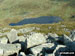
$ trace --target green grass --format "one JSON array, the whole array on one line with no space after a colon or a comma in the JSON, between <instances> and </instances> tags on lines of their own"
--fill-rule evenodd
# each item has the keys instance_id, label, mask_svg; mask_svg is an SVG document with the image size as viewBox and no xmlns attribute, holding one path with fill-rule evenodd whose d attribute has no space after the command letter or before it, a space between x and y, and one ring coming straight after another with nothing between
<instances>
[{"instance_id":1,"label":"green grass","mask_svg":"<svg viewBox=\"0 0 75 56\"><path fill-rule=\"evenodd\" d=\"M57 33L59 35L65 34L68 35L71 33L66 31L65 32L64 28L71 30L70 31L75 29L75 23L74 25L75 22L73 21L69 22L71 21L63 21L65 22L61 22L52 24L28 24L21 26L15 26L13 27L9 26L8 28L14 29L13 28L17 30L20 29L28 27L37 27L41 29L39 30L34 30L31 32L38 32L47 34L50 33ZM23 33L18 33L18 37L19 36L23 35ZM67 27L61 27L61 25L65 25ZM51 27L51 29L48 29L48 27ZM58 30L57 31L57 29L58 29ZM6 30L6 32L7 32L7 31ZM27 33L28 33L28 32L27 31ZM25 32L25 34L26 34L26 33Z\"/></svg>"}]
</instances>

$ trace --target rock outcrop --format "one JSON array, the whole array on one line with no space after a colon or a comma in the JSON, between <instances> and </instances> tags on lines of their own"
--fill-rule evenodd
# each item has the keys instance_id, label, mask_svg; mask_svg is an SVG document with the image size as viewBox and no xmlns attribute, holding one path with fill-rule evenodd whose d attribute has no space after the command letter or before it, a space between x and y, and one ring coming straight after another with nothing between
<instances>
[{"instance_id":1,"label":"rock outcrop","mask_svg":"<svg viewBox=\"0 0 75 56\"><path fill-rule=\"evenodd\" d=\"M67 52L74 51L75 51L75 31L72 31L70 35L71 36L68 36L64 34L62 36L58 36L55 32L54 34L52 33L47 34L47 35L42 33L30 32L36 28L34 26L33 28L19 29L20 30L11 29L10 32L2 33L0 33L0 36L4 36L4 37L1 37L0 40L0 56L60 56L58 55L64 56L60 53L62 52L69 51ZM23 33L24 35L19 36L18 33ZM26 32L29 32L29 34L26 34ZM7 35L5 36L3 35Z\"/></svg>"}]
</instances>

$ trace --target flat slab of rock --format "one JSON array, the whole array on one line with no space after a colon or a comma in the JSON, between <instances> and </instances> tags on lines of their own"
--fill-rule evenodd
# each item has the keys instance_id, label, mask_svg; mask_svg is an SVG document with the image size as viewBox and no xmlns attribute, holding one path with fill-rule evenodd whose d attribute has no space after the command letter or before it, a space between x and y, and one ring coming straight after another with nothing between
<instances>
[{"instance_id":1,"label":"flat slab of rock","mask_svg":"<svg viewBox=\"0 0 75 56\"><path fill-rule=\"evenodd\" d=\"M17 36L18 38L17 33L18 32L14 29L12 29L7 35L9 42L12 43L16 41L17 41Z\"/></svg>"},{"instance_id":2,"label":"flat slab of rock","mask_svg":"<svg viewBox=\"0 0 75 56\"><path fill-rule=\"evenodd\" d=\"M40 53L40 52L45 50L43 50L45 47L46 50L53 51L55 49L51 47L54 47L54 43L47 43L45 44L44 44L34 47L30 49L31 52L36 55ZM51 48L52 48L52 49L51 50Z\"/></svg>"},{"instance_id":3,"label":"flat slab of rock","mask_svg":"<svg viewBox=\"0 0 75 56\"><path fill-rule=\"evenodd\" d=\"M18 53L21 48L21 45L19 44L0 44L0 55L2 55L6 56L14 54L14 53Z\"/></svg>"},{"instance_id":4,"label":"flat slab of rock","mask_svg":"<svg viewBox=\"0 0 75 56\"><path fill-rule=\"evenodd\" d=\"M37 45L42 44L46 42L46 38L43 34L39 33L35 33L33 34L29 36L28 35L27 42L27 48L29 48Z\"/></svg>"}]
</instances>

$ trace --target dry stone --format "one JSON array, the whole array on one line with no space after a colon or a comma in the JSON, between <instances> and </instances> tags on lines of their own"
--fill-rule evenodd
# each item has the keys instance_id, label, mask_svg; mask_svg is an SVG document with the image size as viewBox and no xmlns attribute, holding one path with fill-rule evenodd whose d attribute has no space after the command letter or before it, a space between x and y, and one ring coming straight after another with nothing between
<instances>
[{"instance_id":1,"label":"dry stone","mask_svg":"<svg viewBox=\"0 0 75 56\"><path fill-rule=\"evenodd\" d=\"M21 45L19 44L0 44L0 55L2 55L6 56L11 55L17 53L18 55L18 53L21 49Z\"/></svg>"},{"instance_id":2,"label":"dry stone","mask_svg":"<svg viewBox=\"0 0 75 56\"><path fill-rule=\"evenodd\" d=\"M48 42L52 42L57 41L59 36L55 33L54 34L52 33L48 33L47 43Z\"/></svg>"},{"instance_id":3,"label":"dry stone","mask_svg":"<svg viewBox=\"0 0 75 56\"><path fill-rule=\"evenodd\" d=\"M4 37L0 39L0 43L5 44L7 44L8 40L6 37Z\"/></svg>"},{"instance_id":4,"label":"dry stone","mask_svg":"<svg viewBox=\"0 0 75 56\"><path fill-rule=\"evenodd\" d=\"M58 45L55 50L54 49L53 55L58 56L62 55L60 53L61 50L63 52L67 49L65 47L67 46L62 45Z\"/></svg>"},{"instance_id":5,"label":"dry stone","mask_svg":"<svg viewBox=\"0 0 75 56\"><path fill-rule=\"evenodd\" d=\"M26 56L24 52L19 52L21 53L17 56Z\"/></svg>"},{"instance_id":6,"label":"dry stone","mask_svg":"<svg viewBox=\"0 0 75 56\"><path fill-rule=\"evenodd\" d=\"M31 35L27 38L27 48L29 48L37 45L42 44L46 42L46 36L45 38L44 34L39 33L35 33Z\"/></svg>"},{"instance_id":7,"label":"dry stone","mask_svg":"<svg viewBox=\"0 0 75 56\"><path fill-rule=\"evenodd\" d=\"M17 33L18 32L14 29L12 29L7 35L9 42L12 43L16 41L17 41L17 36L18 38Z\"/></svg>"},{"instance_id":8,"label":"dry stone","mask_svg":"<svg viewBox=\"0 0 75 56\"><path fill-rule=\"evenodd\" d=\"M51 51L50 52L54 50L56 48L51 48L54 47L54 43L47 43L45 44L44 44L34 47L30 49L32 53L36 56L42 51L45 51L44 48L47 50Z\"/></svg>"},{"instance_id":9,"label":"dry stone","mask_svg":"<svg viewBox=\"0 0 75 56\"><path fill-rule=\"evenodd\" d=\"M0 49L0 56L3 56L3 49Z\"/></svg>"},{"instance_id":10,"label":"dry stone","mask_svg":"<svg viewBox=\"0 0 75 56\"><path fill-rule=\"evenodd\" d=\"M71 42L73 41L68 37L68 36L64 34L64 35L59 38L59 42L60 41L64 44L66 45Z\"/></svg>"}]
</instances>

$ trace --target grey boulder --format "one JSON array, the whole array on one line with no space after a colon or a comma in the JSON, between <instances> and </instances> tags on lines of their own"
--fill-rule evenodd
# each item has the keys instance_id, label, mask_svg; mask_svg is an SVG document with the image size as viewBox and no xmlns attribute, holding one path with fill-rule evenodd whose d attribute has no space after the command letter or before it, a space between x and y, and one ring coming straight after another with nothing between
<instances>
[{"instance_id":1,"label":"grey boulder","mask_svg":"<svg viewBox=\"0 0 75 56\"><path fill-rule=\"evenodd\" d=\"M8 42L8 39L5 37L1 38L0 39L0 43L5 44L9 43Z\"/></svg>"},{"instance_id":2,"label":"grey boulder","mask_svg":"<svg viewBox=\"0 0 75 56\"><path fill-rule=\"evenodd\" d=\"M46 42L46 36L44 36L44 34L39 33L35 33L33 34L28 36L27 41L27 48L29 48L37 45L42 44Z\"/></svg>"},{"instance_id":3,"label":"grey boulder","mask_svg":"<svg viewBox=\"0 0 75 56\"><path fill-rule=\"evenodd\" d=\"M25 42L26 38L27 37L22 36L18 36L17 38L19 41L20 42Z\"/></svg>"},{"instance_id":4,"label":"grey boulder","mask_svg":"<svg viewBox=\"0 0 75 56\"><path fill-rule=\"evenodd\" d=\"M0 49L0 56L3 56L3 49Z\"/></svg>"},{"instance_id":5,"label":"grey boulder","mask_svg":"<svg viewBox=\"0 0 75 56\"><path fill-rule=\"evenodd\" d=\"M16 54L14 53L18 54L18 53L21 49L21 45L19 44L0 44L0 55L6 56Z\"/></svg>"},{"instance_id":6,"label":"grey boulder","mask_svg":"<svg viewBox=\"0 0 75 56\"><path fill-rule=\"evenodd\" d=\"M54 47L54 43L46 43L46 44L38 45L39 46L33 47L33 48L30 48L30 51L36 56L40 53L43 52L43 56L45 54L45 51L47 52L50 51L50 52L53 51L55 48L51 48ZM46 49L44 50L44 49ZM48 51L47 51L48 50Z\"/></svg>"},{"instance_id":7,"label":"grey boulder","mask_svg":"<svg viewBox=\"0 0 75 56\"><path fill-rule=\"evenodd\" d=\"M53 56L60 56L61 55L60 52L64 52L66 50L66 46L62 45L58 45L54 51L53 52Z\"/></svg>"},{"instance_id":8,"label":"grey boulder","mask_svg":"<svg viewBox=\"0 0 75 56\"><path fill-rule=\"evenodd\" d=\"M26 56L24 52L19 52L21 53L17 56Z\"/></svg>"},{"instance_id":9,"label":"grey boulder","mask_svg":"<svg viewBox=\"0 0 75 56\"><path fill-rule=\"evenodd\" d=\"M12 29L7 35L9 42L12 43L17 41L17 36L18 38L17 34L17 31L14 29Z\"/></svg>"},{"instance_id":10,"label":"grey boulder","mask_svg":"<svg viewBox=\"0 0 75 56\"><path fill-rule=\"evenodd\" d=\"M55 33L54 34L52 33L48 33L47 43L48 42L52 42L57 41L59 36Z\"/></svg>"},{"instance_id":11,"label":"grey boulder","mask_svg":"<svg viewBox=\"0 0 75 56\"><path fill-rule=\"evenodd\" d=\"M64 34L63 36L59 37L59 41L60 41L64 44L66 45L71 42L73 41L68 37L68 36Z\"/></svg>"}]
</instances>

